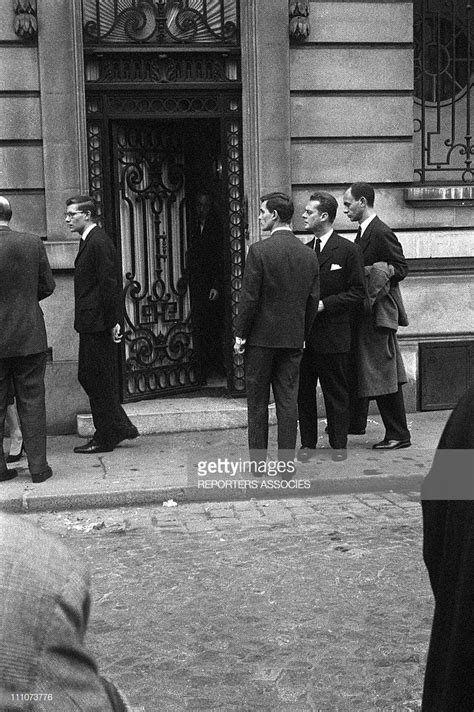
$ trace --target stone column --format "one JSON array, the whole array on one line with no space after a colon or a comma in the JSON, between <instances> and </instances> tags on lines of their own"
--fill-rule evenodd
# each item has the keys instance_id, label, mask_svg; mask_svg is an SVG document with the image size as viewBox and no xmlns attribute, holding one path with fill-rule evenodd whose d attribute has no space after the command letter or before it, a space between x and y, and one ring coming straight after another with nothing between
<instances>
[{"instance_id":1,"label":"stone column","mask_svg":"<svg viewBox=\"0 0 474 712\"><path fill-rule=\"evenodd\" d=\"M81 4L79 0L61 3L48 1L39 3L38 12L38 45L43 145L46 222L48 240L69 240L72 236L65 228L63 216L65 199L74 193L87 191L87 146L85 120Z\"/></svg>"}]
</instances>

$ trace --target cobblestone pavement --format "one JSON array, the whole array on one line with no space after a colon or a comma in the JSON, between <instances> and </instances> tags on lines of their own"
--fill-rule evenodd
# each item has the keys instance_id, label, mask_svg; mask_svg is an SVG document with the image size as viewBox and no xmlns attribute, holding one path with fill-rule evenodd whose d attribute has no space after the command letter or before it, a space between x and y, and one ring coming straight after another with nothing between
<instances>
[{"instance_id":1,"label":"cobblestone pavement","mask_svg":"<svg viewBox=\"0 0 474 712\"><path fill-rule=\"evenodd\" d=\"M421 516L417 493L386 493L206 504L202 503L165 507L23 515L60 534L89 559L93 575L93 611L87 639L105 673L114 678L127 693L136 712L173 712L207 710L250 712L355 712L419 710L424 665L432 611L432 599L421 555Z\"/></svg>"}]
</instances>

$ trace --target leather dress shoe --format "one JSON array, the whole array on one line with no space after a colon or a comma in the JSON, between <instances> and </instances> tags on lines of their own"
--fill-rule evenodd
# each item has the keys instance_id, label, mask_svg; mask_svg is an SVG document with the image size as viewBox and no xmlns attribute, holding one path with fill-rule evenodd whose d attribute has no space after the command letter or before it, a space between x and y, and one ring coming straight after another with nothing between
<instances>
[{"instance_id":1,"label":"leather dress shoe","mask_svg":"<svg viewBox=\"0 0 474 712\"><path fill-rule=\"evenodd\" d=\"M18 471L17 470L12 468L13 469L7 469L1 472L0 473L0 482L2 481L6 481L10 480L14 478L18 475Z\"/></svg>"},{"instance_id":2,"label":"leather dress shoe","mask_svg":"<svg viewBox=\"0 0 474 712\"><path fill-rule=\"evenodd\" d=\"M52 469L48 466L45 470L39 473L31 474L32 482L35 483L41 483L52 477L53 473Z\"/></svg>"},{"instance_id":3,"label":"leather dress shoe","mask_svg":"<svg viewBox=\"0 0 474 712\"><path fill-rule=\"evenodd\" d=\"M302 446L298 452L297 455L297 460L302 463L307 463L315 454L315 448L311 448L304 446Z\"/></svg>"},{"instance_id":4,"label":"leather dress shoe","mask_svg":"<svg viewBox=\"0 0 474 712\"><path fill-rule=\"evenodd\" d=\"M389 440L385 439L377 443L372 446L372 449L377 450L395 450L400 449L407 448L411 446L411 440Z\"/></svg>"},{"instance_id":5,"label":"leather dress shoe","mask_svg":"<svg viewBox=\"0 0 474 712\"><path fill-rule=\"evenodd\" d=\"M337 462L341 462L346 460L347 458L347 450L342 448L340 449L334 449L332 452L331 457L332 461Z\"/></svg>"},{"instance_id":6,"label":"leather dress shoe","mask_svg":"<svg viewBox=\"0 0 474 712\"><path fill-rule=\"evenodd\" d=\"M92 454L106 452L110 452L114 449L112 446L102 445L93 439L92 439L84 445L75 447L73 452L80 454Z\"/></svg>"},{"instance_id":7,"label":"leather dress shoe","mask_svg":"<svg viewBox=\"0 0 474 712\"><path fill-rule=\"evenodd\" d=\"M24 447L23 442L22 442L19 453L15 454L9 454L6 458L6 464L18 462L22 457L24 453Z\"/></svg>"}]
</instances>

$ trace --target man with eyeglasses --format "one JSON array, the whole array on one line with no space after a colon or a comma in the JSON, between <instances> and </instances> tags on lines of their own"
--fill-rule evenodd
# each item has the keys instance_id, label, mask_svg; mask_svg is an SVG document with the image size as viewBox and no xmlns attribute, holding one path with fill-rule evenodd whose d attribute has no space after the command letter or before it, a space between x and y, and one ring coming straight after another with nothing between
<instances>
[{"instance_id":1,"label":"man with eyeglasses","mask_svg":"<svg viewBox=\"0 0 474 712\"><path fill-rule=\"evenodd\" d=\"M89 398L95 430L93 438L85 444L74 448L74 452L82 454L92 454L112 451L122 440L138 438L138 429L131 422L120 404L116 362L115 345L122 340L120 321L120 289L117 277L116 251L113 243L105 231L96 224L97 209L93 199L88 196L78 195L66 201L67 209L65 220L71 232L77 232L81 237L79 250L75 262L74 284L75 304L75 315L74 328L79 334L79 350L78 379Z\"/></svg>"}]
</instances>

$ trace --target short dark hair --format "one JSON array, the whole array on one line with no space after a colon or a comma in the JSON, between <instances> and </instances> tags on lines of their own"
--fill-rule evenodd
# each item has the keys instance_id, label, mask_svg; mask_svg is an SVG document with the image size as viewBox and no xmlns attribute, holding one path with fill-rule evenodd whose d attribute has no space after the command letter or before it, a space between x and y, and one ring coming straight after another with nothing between
<instances>
[{"instance_id":1,"label":"short dark hair","mask_svg":"<svg viewBox=\"0 0 474 712\"><path fill-rule=\"evenodd\" d=\"M315 191L310 197L310 201L318 201L320 205L319 208L319 212L327 212L328 214L329 220L332 224L335 220L338 208L338 204L336 198L328 192L322 191Z\"/></svg>"},{"instance_id":2,"label":"short dark hair","mask_svg":"<svg viewBox=\"0 0 474 712\"><path fill-rule=\"evenodd\" d=\"M0 196L0 220L7 222L11 220L12 215L12 211L11 206L7 198Z\"/></svg>"},{"instance_id":3,"label":"short dark hair","mask_svg":"<svg viewBox=\"0 0 474 712\"><path fill-rule=\"evenodd\" d=\"M365 198L369 207L373 207L375 199L375 193L374 189L370 184L362 182L357 182L350 185L350 190L353 197L357 200L363 197Z\"/></svg>"},{"instance_id":4,"label":"short dark hair","mask_svg":"<svg viewBox=\"0 0 474 712\"><path fill-rule=\"evenodd\" d=\"M77 204L80 211L85 212L90 212L93 219L97 216L97 207L95 202L90 196L84 195L78 195L70 198L66 201L66 206Z\"/></svg>"},{"instance_id":5,"label":"short dark hair","mask_svg":"<svg viewBox=\"0 0 474 712\"><path fill-rule=\"evenodd\" d=\"M294 205L291 197L286 194L278 192L271 192L260 197L260 202L267 202L267 209L271 212L275 211L278 213L280 220L284 223L290 223L294 213Z\"/></svg>"}]
</instances>

